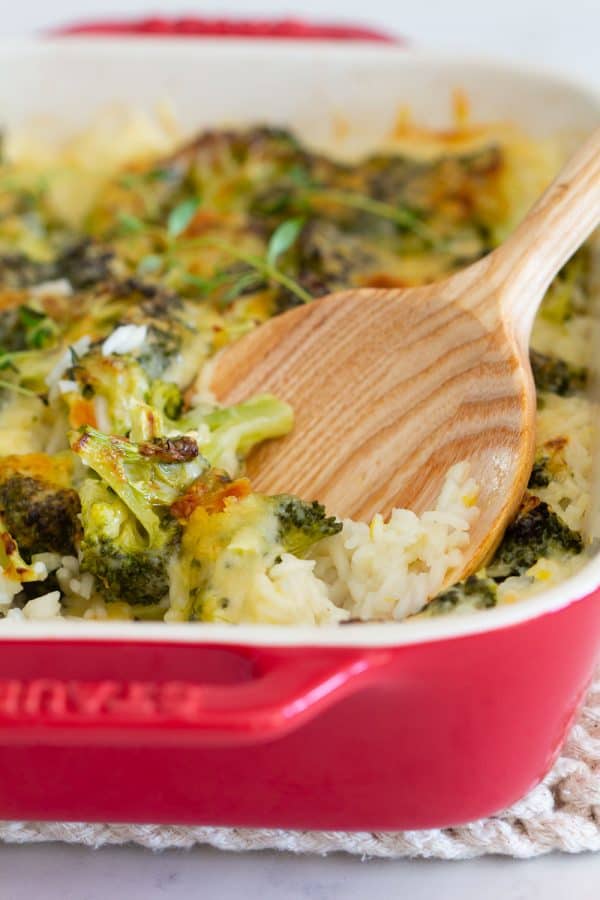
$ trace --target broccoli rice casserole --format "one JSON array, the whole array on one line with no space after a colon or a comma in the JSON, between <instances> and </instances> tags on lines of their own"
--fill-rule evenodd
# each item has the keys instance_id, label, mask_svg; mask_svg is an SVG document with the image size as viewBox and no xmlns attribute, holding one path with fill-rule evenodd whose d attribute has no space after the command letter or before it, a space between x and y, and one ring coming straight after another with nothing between
<instances>
[{"instance_id":1,"label":"broccoli rice casserole","mask_svg":"<svg viewBox=\"0 0 600 900\"><path fill-rule=\"evenodd\" d=\"M257 396L231 407L218 406L210 392L211 361L221 349L270 317L334 291L356 286L404 286L430 282L479 259L502 241L556 172L562 159L558 143L533 140L508 124L479 126L461 119L452 130L437 133L400 120L387 144L361 159L345 160L311 148L284 128L211 129L183 143L168 120L114 115L59 149L25 135L4 137L0 168L0 620L64 617L241 623L320 624L453 613L511 603L564 577L583 563L591 464L591 405L584 390L597 266L591 241L559 273L542 303L532 338L531 360L537 389L537 454L527 492L495 555L482 571L451 587L477 513L477 489L465 462L450 470L436 507L420 516L402 509L368 523L339 520L313 498L259 495L244 474L244 460L258 443L285 435L294 426L294 410L272 395Z\"/></svg>"}]
</instances>

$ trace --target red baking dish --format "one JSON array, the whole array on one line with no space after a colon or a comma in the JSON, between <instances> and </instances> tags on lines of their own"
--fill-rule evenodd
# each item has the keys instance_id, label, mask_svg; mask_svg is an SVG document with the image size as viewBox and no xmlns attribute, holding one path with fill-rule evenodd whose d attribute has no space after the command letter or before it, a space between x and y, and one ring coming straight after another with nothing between
<instances>
[{"instance_id":1,"label":"red baking dish","mask_svg":"<svg viewBox=\"0 0 600 900\"><path fill-rule=\"evenodd\" d=\"M302 40L321 40L336 41L359 40L394 42L400 40L379 30L361 26L306 22L302 20L288 18L275 20L257 19L240 19L188 16L173 19L159 16L133 20L121 19L78 23L57 28L53 33L65 35L89 35L111 37L120 35L148 37L166 36L187 38L199 36L225 38L234 37L250 39L259 38Z\"/></svg>"},{"instance_id":2,"label":"red baking dish","mask_svg":"<svg viewBox=\"0 0 600 900\"><path fill-rule=\"evenodd\" d=\"M303 828L384 830L452 825L494 813L519 798L549 771L593 673L600 646L600 559L592 555L584 568L562 585L523 602L486 612L400 624L351 625L333 628L57 621L0 624L0 818L212 824ZM387 45L189 40L90 40L74 39L0 45L0 118L15 128L42 113L48 134L84 125L99 107L116 100L144 110L167 96L186 130L226 122L247 123L259 120L291 125L313 142L330 145L344 119L345 151L372 145L388 131L400 106L410 104L425 121L444 122L452 89L460 86L470 95L475 119L509 118L540 134L586 132L600 120L598 100L585 89L555 77L476 61L468 62L403 51ZM597 533L597 516L591 515L590 536Z\"/></svg>"}]
</instances>

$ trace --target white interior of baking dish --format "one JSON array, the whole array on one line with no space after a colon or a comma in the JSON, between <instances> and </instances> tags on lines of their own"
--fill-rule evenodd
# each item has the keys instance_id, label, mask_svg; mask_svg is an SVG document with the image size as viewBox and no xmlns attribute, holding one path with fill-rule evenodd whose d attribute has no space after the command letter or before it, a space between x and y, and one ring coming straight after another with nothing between
<instances>
[{"instance_id":1,"label":"white interior of baking dish","mask_svg":"<svg viewBox=\"0 0 600 900\"><path fill-rule=\"evenodd\" d=\"M384 139L401 106L410 105L419 121L442 126L449 123L452 92L459 87L468 93L474 120L510 119L539 136L562 134L569 137L587 132L600 123L600 100L591 90L548 73L518 69L481 60L466 60L377 45L254 41L61 39L48 41L17 41L0 43L0 127L19 130L37 118L49 137L67 135L90 124L101 109L116 104L153 112L160 101L167 101L185 132L208 126L262 122L290 126L311 143L331 148L342 120L347 128L342 150L348 153L366 150ZM600 586L600 556L593 556L581 571L557 587L516 604L482 612L412 622L321 627L248 626L79 621L2 622L0 639L107 638L257 644L388 645L440 639L509 625L563 607ZM600 533L600 503L594 502L590 528L593 535ZM600 498L597 484L593 491L595 502Z\"/></svg>"}]
</instances>

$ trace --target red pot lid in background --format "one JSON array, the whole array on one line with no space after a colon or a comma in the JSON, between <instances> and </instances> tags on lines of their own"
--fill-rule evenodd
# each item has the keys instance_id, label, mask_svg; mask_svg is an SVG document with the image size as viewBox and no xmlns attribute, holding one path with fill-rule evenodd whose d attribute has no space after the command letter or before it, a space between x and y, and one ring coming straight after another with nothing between
<instances>
[{"instance_id":1,"label":"red pot lid in background","mask_svg":"<svg viewBox=\"0 0 600 900\"><path fill-rule=\"evenodd\" d=\"M220 18L188 17L176 18L151 17L137 20L107 20L69 25L50 30L52 35L87 35L110 36L123 35L181 37L209 36L213 37L290 39L353 40L376 41L390 43L403 43L402 39L376 29L342 24L313 24L294 19L268 20L255 20Z\"/></svg>"}]
</instances>

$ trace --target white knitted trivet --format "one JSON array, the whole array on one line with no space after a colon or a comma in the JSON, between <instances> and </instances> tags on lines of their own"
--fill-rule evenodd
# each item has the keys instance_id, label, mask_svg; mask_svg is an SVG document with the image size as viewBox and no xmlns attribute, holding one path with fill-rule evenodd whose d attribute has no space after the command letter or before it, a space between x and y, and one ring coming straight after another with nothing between
<instances>
[{"instance_id":1,"label":"white knitted trivet","mask_svg":"<svg viewBox=\"0 0 600 900\"><path fill-rule=\"evenodd\" d=\"M555 850L572 852L600 850L600 670L598 670L582 711L563 749L562 754L546 779L523 799L499 815L452 829L377 833L363 832L331 832L144 825L109 825L101 824L0 822L0 840L10 843L59 841L96 847L108 844L134 843L156 850L207 845L226 850L238 851L271 849L320 854L342 851L363 856L384 857L435 857L447 859L469 858L485 854L503 854L523 858L535 856Z\"/></svg>"}]
</instances>

